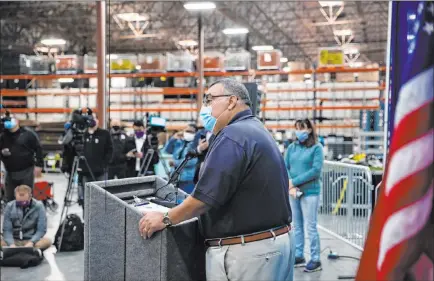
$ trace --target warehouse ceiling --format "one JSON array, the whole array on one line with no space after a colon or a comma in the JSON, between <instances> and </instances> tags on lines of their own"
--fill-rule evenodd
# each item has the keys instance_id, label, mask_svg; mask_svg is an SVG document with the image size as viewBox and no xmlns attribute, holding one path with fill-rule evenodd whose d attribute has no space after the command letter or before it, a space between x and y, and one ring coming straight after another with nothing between
<instances>
[{"instance_id":1,"label":"warehouse ceiling","mask_svg":"<svg viewBox=\"0 0 434 281\"><path fill-rule=\"evenodd\" d=\"M340 7L334 7L331 14L328 6L322 9L318 1L301 1L297 2L281 1L214 1L217 9L204 12L202 21L205 32L205 50L216 50L222 52L232 49L250 49L255 45L272 45L291 61L316 61L319 47L333 47L338 45L333 30L351 30L353 37L352 41L360 52L360 61L384 62L387 39L388 1L367 1L345 2L340 14L334 19ZM61 38L68 42L62 48L65 53L81 53L94 52L96 47L96 15L95 2L62 1L20 2L5 1L0 3L0 20L1 27L0 48L3 54L10 53L33 53L33 48L45 38ZM184 9L184 1L107 1L107 32L109 53L134 53L172 51L179 49L179 40L198 40L198 13ZM244 27L249 29L248 35L225 35L222 30L228 27ZM135 13L141 15L138 22L124 21L116 14ZM134 30L141 36L134 35Z\"/></svg>"}]
</instances>

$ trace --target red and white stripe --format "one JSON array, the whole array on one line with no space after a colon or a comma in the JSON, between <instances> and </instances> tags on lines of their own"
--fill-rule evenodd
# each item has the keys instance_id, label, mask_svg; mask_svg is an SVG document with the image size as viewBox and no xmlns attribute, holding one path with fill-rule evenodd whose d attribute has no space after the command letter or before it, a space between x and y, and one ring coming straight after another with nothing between
<instances>
[{"instance_id":1,"label":"red and white stripe","mask_svg":"<svg viewBox=\"0 0 434 281\"><path fill-rule=\"evenodd\" d=\"M384 188L381 191L384 200L388 202L386 207L381 211L385 211L381 232L377 262L377 274L378 280L386 280L397 265L395 256L399 253L403 253L410 248L409 240L417 236L426 225L430 217L432 208L433 194L432 167L434 159L434 153L433 149L434 137L433 124L426 118L432 114L433 102L432 81L434 68L430 68L410 80L401 88L395 116L395 129L392 143Z\"/></svg>"}]
</instances>

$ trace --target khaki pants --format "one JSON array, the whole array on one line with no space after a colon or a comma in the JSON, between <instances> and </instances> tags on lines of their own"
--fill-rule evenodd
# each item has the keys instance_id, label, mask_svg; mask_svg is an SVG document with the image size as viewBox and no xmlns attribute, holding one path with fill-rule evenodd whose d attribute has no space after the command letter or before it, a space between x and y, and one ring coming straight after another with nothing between
<instances>
[{"instance_id":1,"label":"khaki pants","mask_svg":"<svg viewBox=\"0 0 434 281\"><path fill-rule=\"evenodd\" d=\"M293 231L273 238L252 242L250 243L218 247L211 247L207 249L206 256L206 281L226 281L230 280L247 281L255 280L258 281L267 281L271 280L280 281L292 281L294 272L294 261L295 257Z\"/></svg>"},{"instance_id":2,"label":"khaki pants","mask_svg":"<svg viewBox=\"0 0 434 281\"><path fill-rule=\"evenodd\" d=\"M52 243L50 239L44 237L34 244L34 247L40 249L42 252L50 247L51 247ZM30 240L14 240L14 244L19 247L22 247L26 245L29 241ZM2 238L1 240L1 246L9 246Z\"/></svg>"}]
</instances>

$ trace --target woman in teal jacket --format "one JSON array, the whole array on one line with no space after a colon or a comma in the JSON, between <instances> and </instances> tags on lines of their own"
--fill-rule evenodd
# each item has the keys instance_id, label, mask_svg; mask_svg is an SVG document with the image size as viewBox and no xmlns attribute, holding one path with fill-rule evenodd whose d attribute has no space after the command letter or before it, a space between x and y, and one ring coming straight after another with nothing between
<instances>
[{"instance_id":1,"label":"woman in teal jacket","mask_svg":"<svg viewBox=\"0 0 434 281\"><path fill-rule=\"evenodd\" d=\"M305 272L312 272L321 270L320 253L320 240L317 228L317 217L321 184L321 176L324 159L322 146L318 141L315 131L315 129L310 120L304 119L296 121L295 126L297 140L289 145L285 157L285 162L290 180L289 181L290 202L295 230L295 241L296 245L295 256L295 267L300 267L305 266ZM311 259L307 265L304 256L304 226L306 226L310 244Z\"/></svg>"},{"instance_id":2,"label":"woman in teal jacket","mask_svg":"<svg viewBox=\"0 0 434 281\"><path fill-rule=\"evenodd\" d=\"M186 127L182 133L177 134L169 140L164 150L167 154L171 154L173 158L173 163L174 169L180 166L189 151L195 150L194 144L193 140L197 131L195 124L191 124ZM189 194L193 191L195 185L193 181L194 177L197 160L197 158L192 158L194 159L189 160L182 171L181 171L178 184L179 188Z\"/></svg>"}]
</instances>

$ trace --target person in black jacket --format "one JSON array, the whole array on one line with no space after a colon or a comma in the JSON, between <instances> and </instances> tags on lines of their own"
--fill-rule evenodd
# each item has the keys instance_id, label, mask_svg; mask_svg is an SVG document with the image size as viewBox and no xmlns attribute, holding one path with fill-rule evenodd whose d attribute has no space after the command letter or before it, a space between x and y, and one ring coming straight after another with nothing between
<instances>
[{"instance_id":1,"label":"person in black jacket","mask_svg":"<svg viewBox=\"0 0 434 281\"><path fill-rule=\"evenodd\" d=\"M108 175L108 179L113 179L116 177L119 179L125 178L126 162L127 158L125 152L125 146L128 138L126 134L121 127L121 122L118 120L111 120L111 128L110 133L112 138L113 146L113 156L111 161L109 165Z\"/></svg>"},{"instance_id":2,"label":"person in black jacket","mask_svg":"<svg viewBox=\"0 0 434 281\"><path fill-rule=\"evenodd\" d=\"M127 164L126 177L136 177L140 171L142 173L144 172L139 170L141 169L145 155L149 149L154 149L154 153L147 172L146 175L154 175L155 173L154 165L159 162L158 147L158 138L154 135L146 132L144 124L142 120L138 120L133 123L134 136L128 139L125 148L125 152L127 159Z\"/></svg>"},{"instance_id":3,"label":"person in black jacket","mask_svg":"<svg viewBox=\"0 0 434 281\"><path fill-rule=\"evenodd\" d=\"M195 174L193 180L194 184L198 183L200 170L205 159L206 155L208 151L209 143L208 141L212 134L212 133L203 128L201 128L196 135L193 144L195 148L196 152L198 156L198 160L196 164Z\"/></svg>"},{"instance_id":4,"label":"person in black jacket","mask_svg":"<svg viewBox=\"0 0 434 281\"><path fill-rule=\"evenodd\" d=\"M37 177L41 176L43 165L43 157L42 148L40 144L39 139L35 132L27 128L20 127L18 122L15 118L11 118L8 122L8 125L0 137L0 159L3 163L5 167L6 173L5 190L6 200L11 201L15 199L14 191L17 186L22 185L26 185L33 188L35 175Z\"/></svg>"},{"instance_id":5,"label":"person in black jacket","mask_svg":"<svg viewBox=\"0 0 434 281\"><path fill-rule=\"evenodd\" d=\"M98 127L98 120L95 114L93 114L93 118L90 126L84 134L84 146L82 155L86 158L88 165L86 165L85 161L81 160L79 164L80 169L79 173L81 177L82 187L85 188L85 183L92 181L102 181L106 179L107 171L110 162L112 158L113 148L112 140L109 131ZM94 179L91 177L93 173Z\"/></svg>"}]
</instances>

